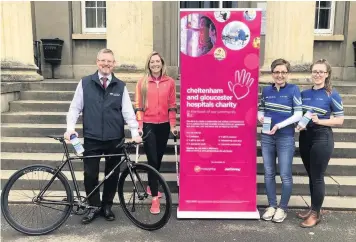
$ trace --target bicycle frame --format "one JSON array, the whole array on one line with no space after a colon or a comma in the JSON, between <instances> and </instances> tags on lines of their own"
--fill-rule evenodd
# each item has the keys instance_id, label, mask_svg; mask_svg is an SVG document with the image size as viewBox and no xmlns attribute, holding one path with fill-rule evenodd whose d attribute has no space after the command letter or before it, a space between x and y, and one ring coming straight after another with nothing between
<instances>
[{"instance_id":1,"label":"bicycle frame","mask_svg":"<svg viewBox=\"0 0 356 242\"><path fill-rule=\"evenodd\" d=\"M66 160L62 162L60 166L57 168L55 173L46 186L40 192L36 198L36 201L43 196L43 195L54 181L58 174L62 170L64 166L68 163L69 168L74 185L76 196L79 200L80 196L81 198L78 184L75 176L72 161L75 160L82 160L88 158L116 157L125 156L104 178L93 190L89 195L85 197L84 201L79 201L84 204L102 185L112 174L120 165L126 162L129 170L132 181L134 181L132 170L132 162L128 153L125 147L122 148L123 152L122 154L99 155L89 156L70 156L66 142L63 140L61 140L62 144L63 144L64 152L66 156ZM43 204L69 205L73 205L73 202L62 202L46 200L47 201L39 200ZM135 191L139 191L138 190L135 182L134 187ZM142 187L142 181L138 176L138 178ZM138 194L139 198L141 196Z\"/></svg>"}]
</instances>

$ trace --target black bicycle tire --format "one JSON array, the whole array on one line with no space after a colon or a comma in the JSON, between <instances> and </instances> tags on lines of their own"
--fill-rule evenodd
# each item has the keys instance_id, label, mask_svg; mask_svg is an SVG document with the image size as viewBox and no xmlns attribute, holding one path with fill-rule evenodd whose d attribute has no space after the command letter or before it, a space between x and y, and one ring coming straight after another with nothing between
<instances>
[{"instance_id":1,"label":"black bicycle tire","mask_svg":"<svg viewBox=\"0 0 356 242\"><path fill-rule=\"evenodd\" d=\"M130 175L129 170L128 168L125 169L120 177L118 184L118 195L120 203L121 206L126 216L138 227L142 229L151 231L160 229L161 228L167 224L171 216L172 210L172 202L171 193L169 187L167 183L161 174L155 169L153 167L146 164L138 163L140 164L133 164L133 168L137 167L140 169L150 171L154 173L158 176L161 181L160 182L163 187L164 190L167 190L168 197L166 197L167 201L166 206L167 208L164 215L163 216L159 221L152 225L147 226L140 222L131 215L127 208L124 204L125 202L124 195L124 191L123 187L125 182L126 177ZM131 176L130 179L131 181Z\"/></svg>"},{"instance_id":2,"label":"black bicycle tire","mask_svg":"<svg viewBox=\"0 0 356 242\"><path fill-rule=\"evenodd\" d=\"M20 225L14 221L10 214L8 210L8 195L11 187L24 172L25 171L31 169L42 169L52 174L55 174L55 168L45 165L38 164L25 167L18 171L13 174L6 183L2 191L1 196L1 208L3 215L5 219L11 227L20 232L29 235L42 235L50 233L58 228L67 220L71 213L73 206L73 194L68 180L61 171L57 174L57 178L61 181L65 188L68 200L71 204L67 209L66 213L58 220L58 222L51 226L45 228L39 229L33 229L29 230Z\"/></svg>"}]
</instances>

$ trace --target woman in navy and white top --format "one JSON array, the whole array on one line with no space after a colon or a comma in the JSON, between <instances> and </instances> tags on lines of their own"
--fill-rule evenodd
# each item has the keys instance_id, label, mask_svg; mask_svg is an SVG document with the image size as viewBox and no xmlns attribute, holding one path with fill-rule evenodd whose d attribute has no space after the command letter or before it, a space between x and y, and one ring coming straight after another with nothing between
<instances>
[{"instance_id":1,"label":"woman in navy and white top","mask_svg":"<svg viewBox=\"0 0 356 242\"><path fill-rule=\"evenodd\" d=\"M287 60L277 59L271 65L272 77L274 81L273 85L268 86L263 89L258 115L259 122L263 123L267 117L271 119L271 131L261 134L261 144L265 175L265 184L269 205L261 218L267 221L271 220L274 222L282 222L287 216L287 211L288 205L292 191L293 180L292 179L292 163L295 150L295 127L294 123L298 122L302 116L302 105L300 93L298 86L287 83L290 64ZM280 174L282 182L282 192L279 206L277 206L276 189L276 160L277 156L280 170Z\"/></svg>"},{"instance_id":2,"label":"woman in navy and white top","mask_svg":"<svg viewBox=\"0 0 356 242\"><path fill-rule=\"evenodd\" d=\"M313 111L312 117L305 130L298 126L297 129L301 130L299 138L299 146L301 157L309 177L309 185L311 197L311 209L305 212L296 214L298 217L305 220L299 225L302 227L313 227L319 223L321 219L320 212L325 194L325 188L324 175L334 148L334 144L333 133L331 127L343 124L344 118L344 113L342 100L338 92L332 88L331 81L331 66L326 60L322 59L315 62L311 67L312 79L314 84L312 88L305 90L301 93L303 105L303 111ZM329 117L333 114L333 118Z\"/></svg>"}]
</instances>

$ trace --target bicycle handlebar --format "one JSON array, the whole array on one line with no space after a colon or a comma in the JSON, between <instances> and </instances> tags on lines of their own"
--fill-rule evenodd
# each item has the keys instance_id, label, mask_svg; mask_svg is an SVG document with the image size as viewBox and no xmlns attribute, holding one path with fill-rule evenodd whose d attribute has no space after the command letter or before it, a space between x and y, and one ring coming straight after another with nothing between
<instances>
[{"instance_id":1,"label":"bicycle handlebar","mask_svg":"<svg viewBox=\"0 0 356 242\"><path fill-rule=\"evenodd\" d=\"M117 148L124 148L126 149L132 147L136 145L142 144L145 142L140 142L138 143L134 141L131 141L125 142L125 138L122 138L122 139L116 147ZM57 140L62 143L66 143L65 141L66 139L61 135L47 135L46 137L52 138L56 140ZM141 138L144 140L146 138L151 131L150 131L143 137Z\"/></svg>"},{"instance_id":2,"label":"bicycle handlebar","mask_svg":"<svg viewBox=\"0 0 356 242\"><path fill-rule=\"evenodd\" d=\"M145 139L146 139L149 134L151 131L151 130L143 137L142 138L143 141L138 143L134 141L125 142L125 138L124 137L116 147L117 148L130 148L136 145L143 144Z\"/></svg>"},{"instance_id":3,"label":"bicycle handlebar","mask_svg":"<svg viewBox=\"0 0 356 242\"><path fill-rule=\"evenodd\" d=\"M138 143L134 141L131 141L125 142L125 138L124 137L116 147L117 148L124 148L126 149L132 147L136 145L142 144L144 142L140 142Z\"/></svg>"}]
</instances>

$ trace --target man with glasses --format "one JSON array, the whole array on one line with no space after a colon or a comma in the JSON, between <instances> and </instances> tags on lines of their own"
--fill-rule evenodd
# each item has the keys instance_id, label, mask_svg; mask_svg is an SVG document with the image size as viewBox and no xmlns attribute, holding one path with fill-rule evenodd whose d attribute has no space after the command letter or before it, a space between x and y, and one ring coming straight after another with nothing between
<instances>
[{"instance_id":1,"label":"man with glasses","mask_svg":"<svg viewBox=\"0 0 356 242\"><path fill-rule=\"evenodd\" d=\"M92 156L106 154L122 153L116 149L117 144L125 137L124 132L125 121L128 125L135 142L142 142L138 132L138 125L127 88L124 82L115 77L112 71L116 63L113 52L109 49L102 49L98 53L96 62L98 69L94 74L85 77L79 82L77 87L67 115L67 130L64 135L69 141L72 134L79 135L75 130L75 125L81 111L83 116L84 156ZM82 220L82 223L87 224L91 222L100 214L107 220L111 221L115 220L115 216L111 209L117 188L117 184L119 176L119 169L116 169L114 173L104 182L102 201L100 201L100 195L98 191L89 198L89 204L91 207ZM100 158L87 158L83 160L84 164L84 183L86 194L89 195L98 184L99 166ZM119 162L121 157L105 158L105 176L107 176Z\"/></svg>"}]
</instances>

